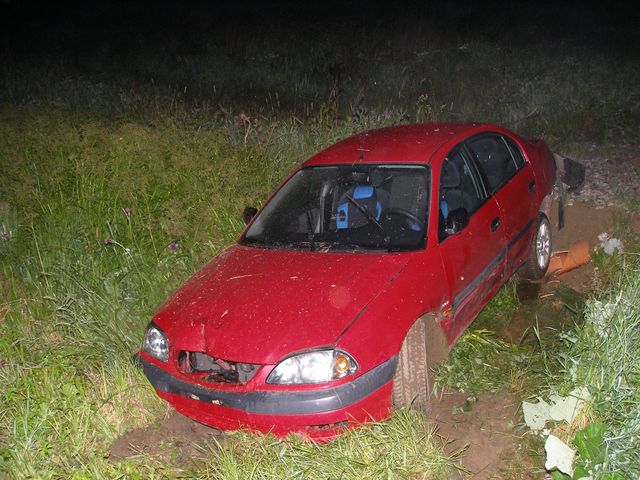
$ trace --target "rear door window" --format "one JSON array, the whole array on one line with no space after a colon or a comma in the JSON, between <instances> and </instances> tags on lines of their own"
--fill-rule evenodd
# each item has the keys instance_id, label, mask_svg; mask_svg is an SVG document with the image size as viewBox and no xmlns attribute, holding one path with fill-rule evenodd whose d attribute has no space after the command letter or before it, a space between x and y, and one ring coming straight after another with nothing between
<instances>
[{"instance_id":1,"label":"rear door window","mask_svg":"<svg viewBox=\"0 0 640 480\"><path fill-rule=\"evenodd\" d=\"M484 177L489 193L493 194L511 179L522 165L518 165L504 139L501 135L485 135L471 139L467 143L469 150L476 161Z\"/></svg>"},{"instance_id":2,"label":"rear door window","mask_svg":"<svg viewBox=\"0 0 640 480\"><path fill-rule=\"evenodd\" d=\"M518 170L525 166L525 160L524 156L522 152L515 142L508 138L502 137L506 143L508 147L511 152L516 164Z\"/></svg>"}]
</instances>

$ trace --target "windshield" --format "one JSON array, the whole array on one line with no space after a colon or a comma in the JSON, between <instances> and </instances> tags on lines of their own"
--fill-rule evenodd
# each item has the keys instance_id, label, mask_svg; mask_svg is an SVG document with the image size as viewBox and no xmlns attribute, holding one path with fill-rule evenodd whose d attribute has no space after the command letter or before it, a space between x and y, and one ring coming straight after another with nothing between
<instances>
[{"instance_id":1,"label":"windshield","mask_svg":"<svg viewBox=\"0 0 640 480\"><path fill-rule=\"evenodd\" d=\"M383 249L389 251L420 249L425 245L429 190L429 172L427 166L400 166L395 165L349 165L309 167L302 169L292 176L265 207L240 240L241 244L256 245L274 248L290 248L328 251L335 250Z\"/></svg>"}]
</instances>

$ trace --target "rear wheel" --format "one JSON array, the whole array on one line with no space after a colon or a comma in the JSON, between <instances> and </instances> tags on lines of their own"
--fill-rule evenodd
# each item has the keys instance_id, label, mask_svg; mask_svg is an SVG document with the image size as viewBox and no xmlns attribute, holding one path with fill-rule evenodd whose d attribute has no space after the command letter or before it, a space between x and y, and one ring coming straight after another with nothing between
<instances>
[{"instance_id":1,"label":"rear wheel","mask_svg":"<svg viewBox=\"0 0 640 480\"><path fill-rule=\"evenodd\" d=\"M398 357L398 363L393 382L393 402L396 407L403 406L419 409L426 409L430 400L433 380L430 368L437 362L444 360L448 355L448 345L445 336L434 315L430 314L416 320L406 336Z\"/></svg>"},{"instance_id":2,"label":"rear wheel","mask_svg":"<svg viewBox=\"0 0 640 480\"><path fill-rule=\"evenodd\" d=\"M529 254L526 261L521 267L520 274L524 279L536 280L541 278L546 274L549 264L552 250L551 235L551 230L549 222L545 215L541 215L538 224L536 234L532 243Z\"/></svg>"}]
</instances>

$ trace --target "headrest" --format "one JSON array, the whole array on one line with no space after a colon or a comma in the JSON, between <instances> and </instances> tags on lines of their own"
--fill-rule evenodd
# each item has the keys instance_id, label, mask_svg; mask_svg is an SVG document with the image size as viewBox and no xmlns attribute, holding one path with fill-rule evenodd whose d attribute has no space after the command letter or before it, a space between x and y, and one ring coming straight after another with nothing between
<instances>
[{"instance_id":1,"label":"headrest","mask_svg":"<svg viewBox=\"0 0 640 480\"><path fill-rule=\"evenodd\" d=\"M372 197L374 193L374 187L370 185L358 185L354 188L353 195L354 200L361 200L368 199Z\"/></svg>"},{"instance_id":2,"label":"headrest","mask_svg":"<svg viewBox=\"0 0 640 480\"><path fill-rule=\"evenodd\" d=\"M384 180L384 178L382 172L378 169L373 169L370 174L370 182L372 186L376 187L376 188L381 186Z\"/></svg>"},{"instance_id":3,"label":"headrest","mask_svg":"<svg viewBox=\"0 0 640 480\"><path fill-rule=\"evenodd\" d=\"M481 158L491 158L491 156L496 154L498 150L498 146L494 138L488 137L490 138L481 138L474 141L471 146L472 150Z\"/></svg>"},{"instance_id":4,"label":"headrest","mask_svg":"<svg viewBox=\"0 0 640 480\"><path fill-rule=\"evenodd\" d=\"M441 188L446 188L450 189L459 187L461 182L460 176L457 167L451 163L451 161L444 163L440 181Z\"/></svg>"}]
</instances>

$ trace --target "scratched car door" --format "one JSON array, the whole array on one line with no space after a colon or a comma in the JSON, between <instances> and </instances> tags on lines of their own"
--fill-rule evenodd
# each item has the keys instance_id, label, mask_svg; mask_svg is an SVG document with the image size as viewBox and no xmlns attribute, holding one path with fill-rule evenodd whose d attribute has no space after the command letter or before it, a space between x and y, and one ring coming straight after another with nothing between
<instances>
[{"instance_id":1,"label":"scratched car door","mask_svg":"<svg viewBox=\"0 0 640 480\"><path fill-rule=\"evenodd\" d=\"M519 263L519 259L528 253L531 235L535 230L535 205L536 185L532 167L524 158L518 147L512 140L497 134L485 134L469 140L467 143L473 159L477 164L486 186L487 191L496 201L500 210L500 221L503 225L503 230L507 239L507 269L510 274Z\"/></svg>"},{"instance_id":2,"label":"scratched car door","mask_svg":"<svg viewBox=\"0 0 640 480\"><path fill-rule=\"evenodd\" d=\"M450 332L450 340L455 339L474 318L492 289L501 279L504 273L504 251L506 244L504 230L497 220L500 214L497 202L486 194L476 168L470 160L465 148L461 147L453 150L444 160L440 171L439 200L439 247L447 278L449 294L449 303L442 321ZM458 233L446 232L447 218L462 207L469 215L469 224Z\"/></svg>"}]
</instances>

